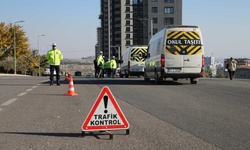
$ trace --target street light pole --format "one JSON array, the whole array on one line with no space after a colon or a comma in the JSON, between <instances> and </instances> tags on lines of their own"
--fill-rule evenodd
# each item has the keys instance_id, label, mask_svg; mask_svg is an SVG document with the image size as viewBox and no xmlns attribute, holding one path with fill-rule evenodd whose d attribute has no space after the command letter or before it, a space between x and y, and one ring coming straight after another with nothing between
<instances>
[{"instance_id":1,"label":"street light pole","mask_svg":"<svg viewBox=\"0 0 250 150\"><path fill-rule=\"evenodd\" d=\"M16 74L16 47L15 36L15 32L16 28L15 30L16 26L15 24L17 23L24 22L26 21L22 20L20 21L14 22L14 74Z\"/></svg>"},{"instance_id":2,"label":"street light pole","mask_svg":"<svg viewBox=\"0 0 250 150\"><path fill-rule=\"evenodd\" d=\"M38 37L38 55L39 59L38 57L39 61L39 78L40 76L40 61L39 48L39 37L44 36L46 35L44 34L39 36Z\"/></svg>"}]
</instances>

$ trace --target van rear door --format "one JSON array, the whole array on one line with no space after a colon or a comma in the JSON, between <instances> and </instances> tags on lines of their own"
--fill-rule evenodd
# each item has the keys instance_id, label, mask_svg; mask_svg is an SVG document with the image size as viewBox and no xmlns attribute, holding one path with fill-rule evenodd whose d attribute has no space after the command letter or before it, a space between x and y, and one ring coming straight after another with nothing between
<instances>
[{"instance_id":1,"label":"van rear door","mask_svg":"<svg viewBox=\"0 0 250 150\"><path fill-rule=\"evenodd\" d=\"M165 71L168 73L183 73L183 55L181 49L181 45L182 45L180 37L182 37L183 33L183 29L181 28L170 28L165 31L167 32L166 34L167 36L165 54L165 66L167 70Z\"/></svg>"},{"instance_id":2,"label":"van rear door","mask_svg":"<svg viewBox=\"0 0 250 150\"><path fill-rule=\"evenodd\" d=\"M183 72L186 73L199 73L201 72L202 64L202 57L203 53L202 44L202 39L201 37L199 28L183 28L184 30L183 40L185 47L186 54L184 55L183 56L184 61L183 66Z\"/></svg>"},{"instance_id":3,"label":"van rear door","mask_svg":"<svg viewBox=\"0 0 250 150\"><path fill-rule=\"evenodd\" d=\"M134 47L132 48L131 49L130 63L130 67L131 71L139 72L143 72L144 71L145 59L142 55L147 53L147 47Z\"/></svg>"}]
</instances>

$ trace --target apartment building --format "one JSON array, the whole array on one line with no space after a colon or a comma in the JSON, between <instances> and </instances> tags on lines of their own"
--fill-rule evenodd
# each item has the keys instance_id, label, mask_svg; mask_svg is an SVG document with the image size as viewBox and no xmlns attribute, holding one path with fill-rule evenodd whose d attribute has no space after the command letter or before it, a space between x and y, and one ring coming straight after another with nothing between
<instances>
[{"instance_id":1,"label":"apartment building","mask_svg":"<svg viewBox=\"0 0 250 150\"><path fill-rule=\"evenodd\" d=\"M97 44L95 46L95 58L99 56L100 51L102 51L102 31L101 27L98 27L97 30Z\"/></svg>"},{"instance_id":2,"label":"apartment building","mask_svg":"<svg viewBox=\"0 0 250 150\"><path fill-rule=\"evenodd\" d=\"M152 35L156 33L169 25L182 25L182 0L100 0L101 4L101 12L99 18L101 20L102 38L102 50L106 58L110 58L115 55L118 59L118 48L120 46L121 52L131 45L147 45Z\"/></svg>"}]
</instances>

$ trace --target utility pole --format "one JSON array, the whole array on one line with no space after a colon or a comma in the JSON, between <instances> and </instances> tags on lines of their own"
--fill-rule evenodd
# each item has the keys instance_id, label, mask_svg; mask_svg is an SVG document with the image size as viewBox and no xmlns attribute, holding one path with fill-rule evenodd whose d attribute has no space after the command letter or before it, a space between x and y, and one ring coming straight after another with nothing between
<instances>
[{"instance_id":1,"label":"utility pole","mask_svg":"<svg viewBox=\"0 0 250 150\"><path fill-rule=\"evenodd\" d=\"M143 23L146 28L148 28L149 32L148 32L150 36L150 38L148 38L148 43L153 36L153 19L151 18L144 18L146 19L142 18L139 18L139 20ZM142 21L144 20L148 20L150 23L150 28Z\"/></svg>"},{"instance_id":2,"label":"utility pole","mask_svg":"<svg viewBox=\"0 0 250 150\"><path fill-rule=\"evenodd\" d=\"M118 60L120 60L120 52L121 54L120 50L120 46L109 46L115 49L117 52L118 50ZM120 67L120 62L119 64L119 69ZM117 48L118 48L118 49L117 50Z\"/></svg>"}]
</instances>

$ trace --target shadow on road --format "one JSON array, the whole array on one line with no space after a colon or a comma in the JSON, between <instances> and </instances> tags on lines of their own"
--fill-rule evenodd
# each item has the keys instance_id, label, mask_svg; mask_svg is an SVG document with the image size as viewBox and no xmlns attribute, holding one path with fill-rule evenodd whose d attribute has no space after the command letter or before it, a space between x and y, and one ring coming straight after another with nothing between
<instances>
[{"instance_id":1,"label":"shadow on road","mask_svg":"<svg viewBox=\"0 0 250 150\"><path fill-rule=\"evenodd\" d=\"M162 85L182 85L187 83L183 83L171 81L167 80L168 81L163 81L163 83L161 84L155 84L154 81L155 80L150 81L146 81L139 79L138 80L132 79L131 80L127 79L121 79L123 80L115 79L116 78L112 79L108 78L100 79L90 78L90 80L82 80L80 78L74 79L73 78L73 83L76 84L91 84L104 85L157 85L157 86ZM60 81L60 84L69 84L69 81ZM48 84L49 86L49 82L45 82L44 84ZM56 86L54 81L54 85L52 86Z\"/></svg>"},{"instance_id":2,"label":"shadow on road","mask_svg":"<svg viewBox=\"0 0 250 150\"><path fill-rule=\"evenodd\" d=\"M9 134L24 135L28 135L43 136L59 137L67 137L78 138L82 138L82 134L80 133L50 133L28 132L0 132L0 134ZM84 136L92 136L96 138L97 139L102 139L98 136L110 136L106 133L104 133L96 131L97 132L88 132L86 135L86 132ZM124 134L114 134L113 132L113 135L126 135Z\"/></svg>"}]
</instances>

